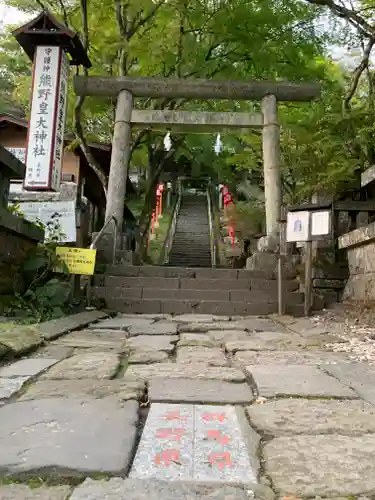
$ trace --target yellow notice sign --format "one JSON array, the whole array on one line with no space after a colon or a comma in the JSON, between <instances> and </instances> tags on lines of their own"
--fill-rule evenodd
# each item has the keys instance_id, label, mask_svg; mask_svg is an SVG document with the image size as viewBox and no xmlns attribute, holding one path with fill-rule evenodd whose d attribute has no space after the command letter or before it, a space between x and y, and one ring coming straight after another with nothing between
<instances>
[{"instance_id":1,"label":"yellow notice sign","mask_svg":"<svg viewBox=\"0 0 375 500\"><path fill-rule=\"evenodd\" d=\"M96 256L96 249L88 249L69 247L56 247L56 254L66 265L68 269L70 274L89 275L93 275L94 273Z\"/></svg>"}]
</instances>

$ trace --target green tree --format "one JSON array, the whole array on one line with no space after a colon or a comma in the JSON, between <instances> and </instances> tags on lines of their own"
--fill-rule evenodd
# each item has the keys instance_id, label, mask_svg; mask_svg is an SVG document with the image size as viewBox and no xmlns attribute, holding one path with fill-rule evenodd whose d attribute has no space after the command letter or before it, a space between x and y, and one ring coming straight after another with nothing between
<instances>
[{"instance_id":1,"label":"green tree","mask_svg":"<svg viewBox=\"0 0 375 500\"><path fill-rule=\"evenodd\" d=\"M48 8L73 29L79 32L93 63L91 74L157 76L186 78L319 80L324 83L324 97L319 103L281 106L284 185L291 199L305 196L317 187L336 186L367 159L359 159L356 151L358 140L353 132L362 115L362 104L349 120L341 115L341 99L345 92L346 76L326 57L326 46L336 38L329 31L317 29L321 11L300 0L214 0L89 0L6 0L10 4L34 16L42 8ZM164 152L162 134L139 129L133 136L133 160L147 171L148 184L141 219L145 235L156 184L166 162L173 156L185 155L191 161L196 172L214 172L218 180L246 186L248 182L262 186L261 140L259 132L223 134L224 152L217 158L212 152L215 136L173 135L174 147L171 152ZM89 139L108 141L111 135L114 110L114 100L91 98L76 100L70 91L69 106L69 128L74 130L92 166L101 179L105 190L107 179L84 146ZM30 65L11 40L7 36L1 43L0 68L7 68L19 90L14 93L19 102L26 102L30 85ZM257 103L212 101L206 102L164 99L138 99L135 105L141 108L229 111L251 112L259 109ZM343 148L339 133L345 133L345 148ZM328 182L323 176L329 171Z\"/></svg>"}]
</instances>

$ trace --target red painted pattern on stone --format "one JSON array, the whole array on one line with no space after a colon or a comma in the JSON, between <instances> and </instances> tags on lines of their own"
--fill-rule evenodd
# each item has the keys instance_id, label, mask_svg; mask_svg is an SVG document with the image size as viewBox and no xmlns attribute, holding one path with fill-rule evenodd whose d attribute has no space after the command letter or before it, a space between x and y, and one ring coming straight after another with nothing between
<instances>
[{"instance_id":1,"label":"red painted pattern on stone","mask_svg":"<svg viewBox=\"0 0 375 500\"><path fill-rule=\"evenodd\" d=\"M229 452L211 452L208 456L208 460L211 465L214 466L218 467L220 471L224 470L225 467L232 468L232 463L231 456Z\"/></svg>"},{"instance_id":2,"label":"red painted pattern on stone","mask_svg":"<svg viewBox=\"0 0 375 500\"><path fill-rule=\"evenodd\" d=\"M185 432L186 431L182 428L160 428L162 429L157 429L156 433L156 437L159 438L174 439L178 441L179 441Z\"/></svg>"},{"instance_id":3,"label":"red painted pattern on stone","mask_svg":"<svg viewBox=\"0 0 375 500\"><path fill-rule=\"evenodd\" d=\"M207 438L210 439L215 440L219 443L223 445L224 445L228 444L231 440L231 437L225 435L219 430L216 429L212 430L208 430L207 433Z\"/></svg>"},{"instance_id":4,"label":"red painted pattern on stone","mask_svg":"<svg viewBox=\"0 0 375 500\"><path fill-rule=\"evenodd\" d=\"M202 415L203 420L207 422L216 420L222 423L226 418L226 417L225 413L211 413L207 412Z\"/></svg>"},{"instance_id":5,"label":"red painted pattern on stone","mask_svg":"<svg viewBox=\"0 0 375 500\"><path fill-rule=\"evenodd\" d=\"M167 420L176 420L187 421L187 417L186 416L182 416L179 411L169 411L171 412L167 412L164 417Z\"/></svg>"},{"instance_id":6,"label":"red painted pattern on stone","mask_svg":"<svg viewBox=\"0 0 375 500\"><path fill-rule=\"evenodd\" d=\"M173 463L181 464L180 463L180 451L176 449L172 450L165 450L160 453L156 455L155 460L156 465L160 465L168 467Z\"/></svg>"}]
</instances>

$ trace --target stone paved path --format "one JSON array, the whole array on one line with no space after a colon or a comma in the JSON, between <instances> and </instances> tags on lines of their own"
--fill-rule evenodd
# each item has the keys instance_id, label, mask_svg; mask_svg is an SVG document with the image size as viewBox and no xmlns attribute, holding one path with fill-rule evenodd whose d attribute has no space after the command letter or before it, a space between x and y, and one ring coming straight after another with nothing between
<instances>
[{"instance_id":1,"label":"stone paved path","mask_svg":"<svg viewBox=\"0 0 375 500\"><path fill-rule=\"evenodd\" d=\"M158 500L195 499L228 500L295 498L351 498L375 495L375 368L363 363L355 363L344 353L332 352L326 345L343 341L324 327L316 327L310 320L275 317L222 318L208 315L158 316L151 315L106 317L105 313L91 311L38 326L0 330L0 500Z\"/></svg>"}]
</instances>

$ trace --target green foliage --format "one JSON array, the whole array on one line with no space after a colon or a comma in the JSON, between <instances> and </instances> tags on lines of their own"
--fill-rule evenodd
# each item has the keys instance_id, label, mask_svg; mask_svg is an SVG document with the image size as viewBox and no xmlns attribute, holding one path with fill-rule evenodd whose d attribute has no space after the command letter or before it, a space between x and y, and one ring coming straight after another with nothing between
<instances>
[{"instance_id":1,"label":"green foliage","mask_svg":"<svg viewBox=\"0 0 375 500\"><path fill-rule=\"evenodd\" d=\"M71 286L69 282L69 275L67 267L56 254L56 246L62 234L58 218L54 217L44 228L49 235L49 239L28 254L19 271L19 276L15 277L15 281L22 282L23 286L23 293L16 292L14 298L10 303L6 314L24 322L40 322L64 316L64 310L69 304L71 300Z\"/></svg>"},{"instance_id":2,"label":"green foliage","mask_svg":"<svg viewBox=\"0 0 375 500\"><path fill-rule=\"evenodd\" d=\"M237 235L243 240L263 233L265 229L265 218L264 205L261 201L257 202L239 201L229 207L227 211L227 221L234 229Z\"/></svg>"},{"instance_id":3,"label":"green foliage","mask_svg":"<svg viewBox=\"0 0 375 500\"><path fill-rule=\"evenodd\" d=\"M365 168L375 163L373 91L367 81L374 82L372 70L360 79L358 90L351 102L351 109L343 114L342 103L351 79L349 73L332 62L328 54L329 44L358 44L358 35L330 19L331 24L321 22L322 10L300 0L195 0L89 0L87 16L90 58L93 64L92 74L105 75L155 76L189 78L261 80L319 80L323 86L323 98L317 102L280 105L282 169L285 200L291 202L308 199L316 190L331 193L341 192ZM217 157L213 151L215 135L189 135L173 134L173 139L182 141L174 156L175 161L182 155L191 163L193 176L211 177L217 182L225 182L234 190L245 183L263 188L263 171L261 151L261 134L257 131L246 133L235 131L222 134L223 152ZM7 31L0 42L0 90L23 108L28 104L31 76L31 63ZM82 120L87 138L98 141L110 141L114 112L113 99L89 97L85 101ZM81 1L75 0L6 0L6 4L14 6L31 16L39 13L41 3L83 36ZM253 112L259 110L259 103L214 101L204 102L165 99L161 100L136 99L135 107L159 109L163 108L192 110ZM132 162L140 170L147 171L149 179L158 168L150 158L149 151L160 143L160 133L148 132L140 135L136 132ZM68 131L72 130L75 95L70 87L68 107ZM360 0L366 20L372 19L374 5L368 0ZM263 207L256 201L247 201L258 213ZM116 14L116 6L120 6L121 22ZM159 163L166 157L160 154Z\"/></svg>"},{"instance_id":4,"label":"green foliage","mask_svg":"<svg viewBox=\"0 0 375 500\"><path fill-rule=\"evenodd\" d=\"M23 213L19 202L16 202L9 204L7 207L8 212L12 213L12 214L20 217L24 217L24 213Z\"/></svg>"}]
</instances>

